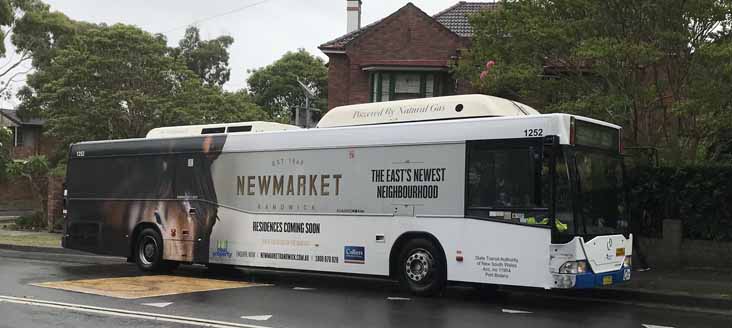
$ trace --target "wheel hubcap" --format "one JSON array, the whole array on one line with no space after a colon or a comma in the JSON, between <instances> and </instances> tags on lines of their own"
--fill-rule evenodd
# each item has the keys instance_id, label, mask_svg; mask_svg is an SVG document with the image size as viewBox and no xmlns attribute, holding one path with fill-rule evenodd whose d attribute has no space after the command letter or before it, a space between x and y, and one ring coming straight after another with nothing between
<instances>
[{"instance_id":1,"label":"wheel hubcap","mask_svg":"<svg viewBox=\"0 0 732 328\"><path fill-rule=\"evenodd\" d=\"M405 264L406 270L406 274L409 279L415 282L420 282L426 279L430 274L430 269L434 266L434 261L433 257L431 253L423 249L416 249L408 256Z\"/></svg>"},{"instance_id":2,"label":"wheel hubcap","mask_svg":"<svg viewBox=\"0 0 732 328\"><path fill-rule=\"evenodd\" d=\"M146 265L150 265L155 261L155 257L157 252L157 244L154 238L149 236L145 236L141 242L139 248L139 257L142 263Z\"/></svg>"}]
</instances>

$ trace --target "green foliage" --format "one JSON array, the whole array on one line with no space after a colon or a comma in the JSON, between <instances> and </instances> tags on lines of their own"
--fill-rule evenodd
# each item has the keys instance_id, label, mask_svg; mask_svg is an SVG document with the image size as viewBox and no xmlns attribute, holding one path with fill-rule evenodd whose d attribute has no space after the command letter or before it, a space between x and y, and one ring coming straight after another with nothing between
<instances>
[{"instance_id":1,"label":"green foliage","mask_svg":"<svg viewBox=\"0 0 732 328\"><path fill-rule=\"evenodd\" d=\"M62 164L57 165L50 170L49 171L49 176L58 177L65 177L67 169L67 165L64 163L60 163Z\"/></svg>"},{"instance_id":2,"label":"green foliage","mask_svg":"<svg viewBox=\"0 0 732 328\"><path fill-rule=\"evenodd\" d=\"M309 54L306 50L300 49L296 52L288 52L272 64L265 67L249 71L251 74L248 79L249 91L253 96L256 103L274 117L288 117L288 109L305 105L305 97L301 88L298 84L298 79L316 92L317 99L311 106L324 110L327 108L327 69L322 59Z\"/></svg>"},{"instance_id":3,"label":"green foliage","mask_svg":"<svg viewBox=\"0 0 732 328\"><path fill-rule=\"evenodd\" d=\"M32 55L33 65L37 67L48 63L53 54L53 50L65 44L73 35L77 30L85 28L90 24L84 24L73 21L62 13L58 12L50 12L48 5L38 0L18 0L13 2L17 10L23 14L16 17L12 33L12 43L16 47L16 51L22 55Z\"/></svg>"},{"instance_id":4,"label":"green foliage","mask_svg":"<svg viewBox=\"0 0 732 328\"><path fill-rule=\"evenodd\" d=\"M99 25L78 30L67 44L55 50L51 61L29 76L26 87L18 94L22 102L20 109L27 115L38 115L47 119L46 133L60 140L60 151L65 152L69 143L91 140L144 137L147 132L154 127L267 118L264 113L244 93L226 93L218 87L204 85L195 73L188 69L182 59L171 57L163 36L151 34L132 26L118 24L111 26Z\"/></svg>"},{"instance_id":5,"label":"green foliage","mask_svg":"<svg viewBox=\"0 0 732 328\"><path fill-rule=\"evenodd\" d=\"M471 49L455 68L457 75L469 80L482 92L521 101L547 112L565 112L588 116L623 125L627 144L660 147L665 161L675 163L719 159L723 149L729 146L729 140L719 140L720 133L731 124L732 105L730 87L730 27L732 23L732 3L728 1L688 0L597 1L587 0L521 0L501 2L501 9L479 13L471 18L475 33ZM497 63L481 81L479 74L488 59Z\"/></svg>"},{"instance_id":6,"label":"green foliage","mask_svg":"<svg viewBox=\"0 0 732 328\"><path fill-rule=\"evenodd\" d=\"M25 216L20 216L15 219L15 227L22 230L33 229L42 229L47 227L47 223L44 216L42 212L37 211L32 214Z\"/></svg>"},{"instance_id":7,"label":"green foliage","mask_svg":"<svg viewBox=\"0 0 732 328\"><path fill-rule=\"evenodd\" d=\"M13 177L22 177L34 179L44 179L47 175L50 169L49 163L46 157L42 155L37 156L32 156L25 160L17 160L10 162L6 169L9 175Z\"/></svg>"},{"instance_id":8,"label":"green foliage","mask_svg":"<svg viewBox=\"0 0 732 328\"><path fill-rule=\"evenodd\" d=\"M0 0L0 26L8 26L12 24L14 18L14 14L13 9L10 3L10 1L6 0ZM0 44L0 54L4 55L6 51L5 44L4 42ZM5 39L6 31L0 29L0 39Z\"/></svg>"},{"instance_id":9,"label":"green foliage","mask_svg":"<svg viewBox=\"0 0 732 328\"><path fill-rule=\"evenodd\" d=\"M0 127L0 182L5 180L6 176L6 168L12 158L10 156L12 144L12 132L9 128L5 127Z\"/></svg>"},{"instance_id":10,"label":"green foliage","mask_svg":"<svg viewBox=\"0 0 732 328\"><path fill-rule=\"evenodd\" d=\"M29 71L23 64L33 61L39 64L47 60L55 45L63 44L67 38L71 21L64 14L49 11L49 6L39 0L0 0L0 37L3 41L0 45L0 90L0 96L7 98L11 97L15 91L15 87ZM6 55L6 41L9 35L16 52L11 55Z\"/></svg>"},{"instance_id":11,"label":"green foliage","mask_svg":"<svg viewBox=\"0 0 732 328\"><path fill-rule=\"evenodd\" d=\"M213 86L222 86L230 79L229 56L228 48L235 40L229 36L222 36L212 40L201 40L200 35L200 30L196 27L192 26L187 28L184 37L179 43L179 47L172 49L173 56L183 59L189 69L195 73L206 85Z\"/></svg>"},{"instance_id":12,"label":"green foliage","mask_svg":"<svg viewBox=\"0 0 732 328\"><path fill-rule=\"evenodd\" d=\"M48 174L50 170L50 164L46 157L41 155L42 156L32 156L25 160L16 160L9 163L6 168L7 174L11 177L17 177L25 179L31 187L35 198L39 203L40 207L42 210L41 214L45 219L47 204L46 200L48 187Z\"/></svg>"},{"instance_id":13,"label":"green foliage","mask_svg":"<svg viewBox=\"0 0 732 328\"><path fill-rule=\"evenodd\" d=\"M702 240L715 240L732 241L732 185L732 166L685 166L683 167L640 167L630 172L630 193L631 207L634 220L641 220L642 234L656 237L660 237L663 219L677 219L682 221L684 238Z\"/></svg>"}]
</instances>

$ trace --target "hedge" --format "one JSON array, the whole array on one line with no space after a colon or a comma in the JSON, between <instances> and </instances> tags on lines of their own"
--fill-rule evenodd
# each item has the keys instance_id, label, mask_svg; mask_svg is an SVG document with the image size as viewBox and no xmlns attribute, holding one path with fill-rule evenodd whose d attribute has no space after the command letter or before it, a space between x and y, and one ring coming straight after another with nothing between
<instances>
[{"instance_id":1,"label":"hedge","mask_svg":"<svg viewBox=\"0 0 732 328\"><path fill-rule=\"evenodd\" d=\"M732 241L732 166L687 166L685 167L638 167L629 171L629 185L631 212L634 220L638 220L640 235L660 237L663 219L681 219L683 228L684 238L698 240Z\"/></svg>"}]
</instances>

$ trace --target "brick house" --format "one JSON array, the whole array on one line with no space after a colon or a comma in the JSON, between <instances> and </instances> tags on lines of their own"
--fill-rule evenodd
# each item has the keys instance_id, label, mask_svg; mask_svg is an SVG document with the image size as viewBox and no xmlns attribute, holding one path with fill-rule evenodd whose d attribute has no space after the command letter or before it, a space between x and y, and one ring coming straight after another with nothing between
<instances>
[{"instance_id":1,"label":"brick house","mask_svg":"<svg viewBox=\"0 0 732 328\"><path fill-rule=\"evenodd\" d=\"M469 82L454 79L449 72L449 66L459 58L461 50L469 47L472 29L468 21L468 15L484 10L491 10L496 7L496 3L474 2L460 2L432 16L427 14L410 2L390 15L367 26L360 27L361 0L347 0L348 33L340 37L320 45L319 49L329 57L328 70L328 109L349 104L471 93L472 89Z\"/></svg>"},{"instance_id":2,"label":"brick house","mask_svg":"<svg viewBox=\"0 0 732 328\"><path fill-rule=\"evenodd\" d=\"M43 136L43 130L44 120L35 118L26 120L20 118L17 114L17 110L4 109L0 109L0 127L7 127L13 132L12 141L11 156L15 159L20 159L35 155L47 155L51 148L51 140Z\"/></svg>"}]
</instances>

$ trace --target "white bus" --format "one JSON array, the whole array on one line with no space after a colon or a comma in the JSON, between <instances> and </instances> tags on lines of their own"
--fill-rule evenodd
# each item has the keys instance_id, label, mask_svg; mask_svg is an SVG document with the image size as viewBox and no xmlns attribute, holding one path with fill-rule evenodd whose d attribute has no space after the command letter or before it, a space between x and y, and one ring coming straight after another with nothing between
<instances>
[{"instance_id":1,"label":"white bus","mask_svg":"<svg viewBox=\"0 0 732 328\"><path fill-rule=\"evenodd\" d=\"M627 233L628 219L624 196L620 127L584 117L565 114L541 114L524 104L484 95L465 95L343 106L328 111L316 128L306 129L275 123L259 122L156 128L144 138L72 144L68 166L64 247L127 257L145 271L173 270L179 263L192 263L289 269L394 277L416 295L436 294L449 282L525 286L544 288L585 288L619 283L630 279L632 236Z\"/></svg>"}]
</instances>

